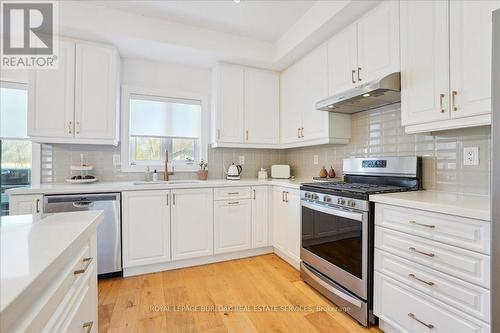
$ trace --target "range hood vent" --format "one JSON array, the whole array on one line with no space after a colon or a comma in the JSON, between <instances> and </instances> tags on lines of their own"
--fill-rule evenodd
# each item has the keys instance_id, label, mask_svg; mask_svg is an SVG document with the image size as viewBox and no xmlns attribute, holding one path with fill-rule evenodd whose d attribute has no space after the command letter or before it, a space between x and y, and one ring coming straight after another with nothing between
<instances>
[{"instance_id":1,"label":"range hood vent","mask_svg":"<svg viewBox=\"0 0 500 333\"><path fill-rule=\"evenodd\" d=\"M316 109L318 110L350 114L368 110L396 103L401 101L400 92L401 88L400 73L396 72L388 75L380 79L362 85L339 94L335 95L316 103Z\"/></svg>"}]
</instances>

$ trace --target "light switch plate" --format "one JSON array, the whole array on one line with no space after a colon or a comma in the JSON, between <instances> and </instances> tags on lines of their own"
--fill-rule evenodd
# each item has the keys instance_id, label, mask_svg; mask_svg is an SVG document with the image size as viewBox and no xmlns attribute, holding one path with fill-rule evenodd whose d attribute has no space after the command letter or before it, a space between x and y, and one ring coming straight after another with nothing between
<instances>
[{"instance_id":1,"label":"light switch plate","mask_svg":"<svg viewBox=\"0 0 500 333\"><path fill-rule=\"evenodd\" d=\"M479 164L479 147L464 147L463 152L463 165L466 166L478 166Z\"/></svg>"},{"instance_id":2,"label":"light switch plate","mask_svg":"<svg viewBox=\"0 0 500 333\"><path fill-rule=\"evenodd\" d=\"M318 165L319 161L318 155L314 155L313 157L313 161L314 165Z\"/></svg>"},{"instance_id":3,"label":"light switch plate","mask_svg":"<svg viewBox=\"0 0 500 333\"><path fill-rule=\"evenodd\" d=\"M239 156L239 163L240 165L244 165L245 163L245 156L243 155L241 156Z\"/></svg>"}]
</instances>

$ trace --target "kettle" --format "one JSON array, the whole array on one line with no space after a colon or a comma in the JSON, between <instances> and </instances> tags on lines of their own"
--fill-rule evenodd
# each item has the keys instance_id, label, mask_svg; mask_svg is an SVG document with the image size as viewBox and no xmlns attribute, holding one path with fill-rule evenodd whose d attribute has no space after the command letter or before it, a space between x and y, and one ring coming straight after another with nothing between
<instances>
[{"instance_id":1,"label":"kettle","mask_svg":"<svg viewBox=\"0 0 500 333\"><path fill-rule=\"evenodd\" d=\"M235 165L233 162L231 166L229 166L227 173L227 179L230 180L240 180L240 175L242 171L242 166L240 165Z\"/></svg>"}]
</instances>

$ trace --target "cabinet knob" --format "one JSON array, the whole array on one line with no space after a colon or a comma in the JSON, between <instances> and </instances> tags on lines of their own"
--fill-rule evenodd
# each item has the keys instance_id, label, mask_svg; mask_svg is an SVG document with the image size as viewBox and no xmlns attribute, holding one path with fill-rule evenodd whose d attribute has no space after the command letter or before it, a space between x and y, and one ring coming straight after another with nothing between
<instances>
[{"instance_id":1,"label":"cabinet knob","mask_svg":"<svg viewBox=\"0 0 500 333\"><path fill-rule=\"evenodd\" d=\"M444 102L445 94L440 94L439 99L440 107L440 111L441 113L445 113Z\"/></svg>"},{"instance_id":2,"label":"cabinet knob","mask_svg":"<svg viewBox=\"0 0 500 333\"><path fill-rule=\"evenodd\" d=\"M80 124L78 120L75 125L75 130L76 134L80 134Z\"/></svg>"},{"instance_id":3,"label":"cabinet knob","mask_svg":"<svg viewBox=\"0 0 500 333\"><path fill-rule=\"evenodd\" d=\"M69 121L68 124L68 133L71 134L72 134L72 126L73 128L72 123L72 121Z\"/></svg>"},{"instance_id":4,"label":"cabinet knob","mask_svg":"<svg viewBox=\"0 0 500 333\"><path fill-rule=\"evenodd\" d=\"M351 75L351 81L354 85L356 83L355 74L356 74L356 70L352 70Z\"/></svg>"},{"instance_id":5,"label":"cabinet knob","mask_svg":"<svg viewBox=\"0 0 500 333\"><path fill-rule=\"evenodd\" d=\"M452 91L452 108L451 106L452 111L456 111L459 109L456 106L456 97L458 93L457 91Z\"/></svg>"},{"instance_id":6,"label":"cabinet knob","mask_svg":"<svg viewBox=\"0 0 500 333\"><path fill-rule=\"evenodd\" d=\"M362 69L361 67L358 67L358 73L357 71L358 81L362 81L362 79L360 73Z\"/></svg>"}]
</instances>

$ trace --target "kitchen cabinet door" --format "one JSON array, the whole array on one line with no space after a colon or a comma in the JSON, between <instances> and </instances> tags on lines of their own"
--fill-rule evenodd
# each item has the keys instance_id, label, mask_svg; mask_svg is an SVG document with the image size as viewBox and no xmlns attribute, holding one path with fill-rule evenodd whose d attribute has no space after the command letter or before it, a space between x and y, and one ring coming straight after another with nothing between
<instances>
[{"instance_id":1,"label":"kitchen cabinet door","mask_svg":"<svg viewBox=\"0 0 500 333\"><path fill-rule=\"evenodd\" d=\"M166 190L148 190L146 191L138 191L122 192L122 211L123 265L125 268L150 264L166 262L170 261L170 191Z\"/></svg>"},{"instance_id":2,"label":"kitchen cabinet door","mask_svg":"<svg viewBox=\"0 0 500 333\"><path fill-rule=\"evenodd\" d=\"M328 128L329 124L328 120L329 113L317 110L315 106L317 102L328 97L328 75L327 71L328 65L327 48L326 44L324 44L308 54L299 64L301 75L301 107L302 119L301 134L302 140L312 140L320 138L325 138L329 136Z\"/></svg>"},{"instance_id":3,"label":"kitchen cabinet door","mask_svg":"<svg viewBox=\"0 0 500 333\"><path fill-rule=\"evenodd\" d=\"M357 47L358 71L357 76L358 84L363 84L382 77L391 73L400 71L399 46L399 1L383 1L382 3L363 16L357 23Z\"/></svg>"},{"instance_id":4,"label":"kitchen cabinet door","mask_svg":"<svg viewBox=\"0 0 500 333\"><path fill-rule=\"evenodd\" d=\"M57 69L43 70L34 70L30 71L29 87L28 128L28 135L35 138L39 137L44 138L56 137L61 138L72 138L74 131L74 105L75 55L75 43L61 38L59 45L59 64Z\"/></svg>"},{"instance_id":5,"label":"kitchen cabinet door","mask_svg":"<svg viewBox=\"0 0 500 333\"><path fill-rule=\"evenodd\" d=\"M281 73L280 84L280 133L281 143L294 143L300 141L300 129L302 125L301 96L302 97L301 86L300 68L296 63Z\"/></svg>"},{"instance_id":6,"label":"kitchen cabinet door","mask_svg":"<svg viewBox=\"0 0 500 333\"><path fill-rule=\"evenodd\" d=\"M492 11L500 7L500 1L467 1L458 0L450 2L450 80L451 118L458 118L491 113L491 83Z\"/></svg>"},{"instance_id":7,"label":"kitchen cabinet door","mask_svg":"<svg viewBox=\"0 0 500 333\"><path fill-rule=\"evenodd\" d=\"M243 199L245 200L223 201L214 201L214 240L215 246L214 253L217 254L245 250L251 248L252 220L251 215L252 210L251 199Z\"/></svg>"},{"instance_id":8,"label":"kitchen cabinet door","mask_svg":"<svg viewBox=\"0 0 500 333\"><path fill-rule=\"evenodd\" d=\"M278 144L279 140L279 75L275 72L253 69L245 69L245 139L244 143Z\"/></svg>"},{"instance_id":9,"label":"kitchen cabinet door","mask_svg":"<svg viewBox=\"0 0 500 333\"><path fill-rule=\"evenodd\" d=\"M42 208L43 196L41 195L10 195L9 198L9 215L15 215L36 214L44 212Z\"/></svg>"},{"instance_id":10,"label":"kitchen cabinet door","mask_svg":"<svg viewBox=\"0 0 500 333\"><path fill-rule=\"evenodd\" d=\"M334 95L355 87L358 81L357 80L357 28L356 24L352 24L332 37L328 42L328 77L329 95Z\"/></svg>"},{"instance_id":11,"label":"kitchen cabinet door","mask_svg":"<svg viewBox=\"0 0 500 333\"><path fill-rule=\"evenodd\" d=\"M297 190L287 189L285 194L286 202L286 226L288 230L287 235L287 249L290 255L295 262L300 262L301 232L301 228L300 224L301 220L300 216L301 212L300 201L300 191Z\"/></svg>"},{"instance_id":12,"label":"kitchen cabinet door","mask_svg":"<svg viewBox=\"0 0 500 333\"><path fill-rule=\"evenodd\" d=\"M216 140L221 142L234 143L242 143L244 140L244 69L238 66L226 65L218 65L214 71L214 109L216 120Z\"/></svg>"},{"instance_id":13,"label":"kitchen cabinet door","mask_svg":"<svg viewBox=\"0 0 500 333\"><path fill-rule=\"evenodd\" d=\"M284 200L284 195L285 189L278 187L273 187L273 220L273 246L282 252L287 253L287 234L286 219L287 217L286 204Z\"/></svg>"},{"instance_id":14,"label":"kitchen cabinet door","mask_svg":"<svg viewBox=\"0 0 500 333\"><path fill-rule=\"evenodd\" d=\"M81 42L76 45L76 68L75 91L75 138L89 139L118 140L118 107L119 69L119 58L116 49L112 47Z\"/></svg>"},{"instance_id":15,"label":"kitchen cabinet door","mask_svg":"<svg viewBox=\"0 0 500 333\"><path fill-rule=\"evenodd\" d=\"M172 190L171 217L172 221L171 225L172 239L172 260L178 260L192 258L210 255L214 253L213 245L214 241L213 234L213 189L186 189Z\"/></svg>"},{"instance_id":16,"label":"kitchen cabinet door","mask_svg":"<svg viewBox=\"0 0 500 333\"><path fill-rule=\"evenodd\" d=\"M252 189L253 198L252 196L252 210L251 214L252 220L252 247L255 248L268 246L270 245L269 238L269 193L267 186L255 186Z\"/></svg>"},{"instance_id":17,"label":"kitchen cabinet door","mask_svg":"<svg viewBox=\"0 0 500 333\"><path fill-rule=\"evenodd\" d=\"M417 124L449 119L449 42L448 13L449 1L400 1L401 48L401 97L402 125Z\"/></svg>"}]
</instances>

